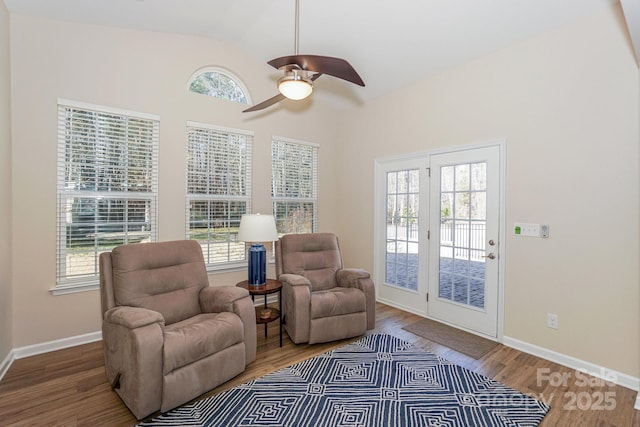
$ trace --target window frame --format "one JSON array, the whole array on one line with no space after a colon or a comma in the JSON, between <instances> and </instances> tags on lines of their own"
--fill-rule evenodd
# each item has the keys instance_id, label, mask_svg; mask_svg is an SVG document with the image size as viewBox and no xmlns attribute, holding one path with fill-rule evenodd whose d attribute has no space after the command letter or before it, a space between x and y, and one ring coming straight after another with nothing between
<instances>
[{"instance_id":1,"label":"window frame","mask_svg":"<svg viewBox=\"0 0 640 427\"><path fill-rule=\"evenodd\" d=\"M271 151L272 172L271 183L272 210L280 236L287 234L292 234L308 232L315 233L318 228L318 173L319 151L320 146L318 143L277 136L272 136ZM311 180L311 197L277 195L275 194L277 186L276 181L274 151L276 143L282 143L291 146L297 146L301 149L311 149L312 159L310 178ZM279 226L281 219L278 215L278 204L283 203L312 203L312 223L311 230L298 231L282 230Z\"/></svg>"},{"instance_id":2,"label":"window frame","mask_svg":"<svg viewBox=\"0 0 640 427\"><path fill-rule=\"evenodd\" d=\"M57 170L56 186L57 190L56 227L56 285L50 290L53 295L58 295L99 289L99 269L98 260L99 254L122 243L117 242L112 245L99 246L100 237L94 232L93 266L94 274L69 275L67 263L68 249L67 235L69 227L83 223L69 220L68 206L70 201L78 198L93 200L98 203L110 200L122 201L126 204L134 200L148 202L148 213L145 209L145 219L149 224L149 241L157 241L158 231L158 162L160 117L156 115L58 98L57 103ZM83 128L71 129L67 127L67 115L69 110L93 113L105 116L120 116L124 118L147 121L152 135L147 142L149 150L144 152L151 158L148 171L150 191L131 191L127 189L118 191L90 189L73 189L65 188L66 178L66 170L69 165L67 161L67 133L75 131L78 135ZM109 223L96 218L86 224L96 229ZM128 225L128 216L136 211L132 209L123 211L122 216L126 218L121 226ZM127 229L123 232L123 241L128 242L131 236ZM130 177L128 165L124 169L125 177ZM121 123L129 123L126 119Z\"/></svg>"},{"instance_id":3,"label":"window frame","mask_svg":"<svg viewBox=\"0 0 640 427\"><path fill-rule=\"evenodd\" d=\"M252 165L254 132L246 130L226 127L192 121L187 121L186 126L186 166L185 193L186 197L185 204L185 239L191 239L191 205L193 201L210 202L245 202L245 213L251 213L252 197L252 178L253 174ZM224 134L248 137L244 161L245 173L244 180L246 188L246 195L232 194L193 193L189 191L190 184L189 178L190 170L190 129L196 129L217 132ZM247 267L246 252L242 243L243 256L241 260L230 260L231 247L228 248L227 261L223 262L208 262L209 254L203 249L206 267L209 273L225 271L232 271ZM211 245L211 240L204 240L193 239L202 245L204 241ZM229 245L238 242L229 239L225 242ZM241 215L237 219L238 227Z\"/></svg>"}]
</instances>

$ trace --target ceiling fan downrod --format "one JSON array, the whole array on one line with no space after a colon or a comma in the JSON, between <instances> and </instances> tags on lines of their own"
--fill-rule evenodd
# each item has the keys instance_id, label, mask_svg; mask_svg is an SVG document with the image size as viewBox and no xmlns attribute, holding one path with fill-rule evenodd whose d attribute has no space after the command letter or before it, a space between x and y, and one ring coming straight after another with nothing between
<instances>
[{"instance_id":1,"label":"ceiling fan downrod","mask_svg":"<svg viewBox=\"0 0 640 427\"><path fill-rule=\"evenodd\" d=\"M299 0L295 0L295 32L294 45L294 49L295 55L299 55Z\"/></svg>"},{"instance_id":2,"label":"ceiling fan downrod","mask_svg":"<svg viewBox=\"0 0 640 427\"><path fill-rule=\"evenodd\" d=\"M313 90L313 80L309 78L308 72L295 63L281 68L284 72L284 76L278 80L278 88L281 94L289 99L296 100L300 100L309 96ZM299 0L295 0L295 28L294 47L295 55L299 55Z\"/></svg>"}]
</instances>

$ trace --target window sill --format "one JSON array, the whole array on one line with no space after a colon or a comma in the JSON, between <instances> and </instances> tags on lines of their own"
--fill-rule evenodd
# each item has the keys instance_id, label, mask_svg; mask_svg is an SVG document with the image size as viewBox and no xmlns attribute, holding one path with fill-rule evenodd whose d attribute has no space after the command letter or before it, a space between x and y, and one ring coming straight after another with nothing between
<instances>
[{"instance_id":1,"label":"window sill","mask_svg":"<svg viewBox=\"0 0 640 427\"><path fill-rule=\"evenodd\" d=\"M60 285L50 289L50 293L55 296L65 295L70 294L90 291L94 291L99 290L99 283L86 283L84 284Z\"/></svg>"}]
</instances>

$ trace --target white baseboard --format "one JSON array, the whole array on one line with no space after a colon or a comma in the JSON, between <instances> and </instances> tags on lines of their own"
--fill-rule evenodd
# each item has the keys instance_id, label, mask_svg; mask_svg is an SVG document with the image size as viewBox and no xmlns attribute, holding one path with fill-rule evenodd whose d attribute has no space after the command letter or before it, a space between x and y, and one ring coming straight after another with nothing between
<instances>
[{"instance_id":1,"label":"white baseboard","mask_svg":"<svg viewBox=\"0 0 640 427\"><path fill-rule=\"evenodd\" d=\"M61 339L43 343L20 347L13 350L14 358L19 359L49 352L98 341L102 339L102 335L100 331Z\"/></svg>"},{"instance_id":2,"label":"white baseboard","mask_svg":"<svg viewBox=\"0 0 640 427\"><path fill-rule=\"evenodd\" d=\"M636 397L636 401L634 407L635 410L640 410L640 394Z\"/></svg>"},{"instance_id":3,"label":"white baseboard","mask_svg":"<svg viewBox=\"0 0 640 427\"><path fill-rule=\"evenodd\" d=\"M93 342L98 341L102 339L102 335L100 331L81 335L37 344L12 349L2 362L0 365L0 382L15 360L31 356L37 355Z\"/></svg>"},{"instance_id":4,"label":"white baseboard","mask_svg":"<svg viewBox=\"0 0 640 427\"><path fill-rule=\"evenodd\" d=\"M5 358L0 365L0 381L1 381L8 370L15 359L13 350L11 350Z\"/></svg>"},{"instance_id":5,"label":"white baseboard","mask_svg":"<svg viewBox=\"0 0 640 427\"><path fill-rule=\"evenodd\" d=\"M502 341L504 345L524 352L591 375L604 380L630 389L636 391L640 390L640 379L632 376L570 356L566 355L513 338L505 336ZM640 410L640 396L636 400L635 408Z\"/></svg>"}]
</instances>

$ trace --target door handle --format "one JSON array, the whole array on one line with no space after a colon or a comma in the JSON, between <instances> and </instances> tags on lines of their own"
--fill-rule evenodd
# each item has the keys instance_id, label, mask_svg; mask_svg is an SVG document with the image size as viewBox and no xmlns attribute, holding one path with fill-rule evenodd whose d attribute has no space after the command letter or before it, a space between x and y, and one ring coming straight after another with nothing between
<instances>
[{"instance_id":1,"label":"door handle","mask_svg":"<svg viewBox=\"0 0 640 427\"><path fill-rule=\"evenodd\" d=\"M489 253L489 254L482 257L488 258L492 260L496 258L496 255L493 253Z\"/></svg>"}]
</instances>

